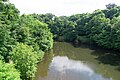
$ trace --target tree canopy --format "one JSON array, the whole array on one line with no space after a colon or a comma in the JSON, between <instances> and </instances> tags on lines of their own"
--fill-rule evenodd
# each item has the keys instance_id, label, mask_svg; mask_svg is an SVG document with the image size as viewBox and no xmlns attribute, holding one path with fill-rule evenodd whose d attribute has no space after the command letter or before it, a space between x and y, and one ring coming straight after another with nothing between
<instances>
[{"instance_id":1,"label":"tree canopy","mask_svg":"<svg viewBox=\"0 0 120 80\"><path fill-rule=\"evenodd\" d=\"M27 15L21 15L19 14L19 10L12 4L8 2L6 1L8 0L3 0L1 1L0 2L0 61L2 60L3 62L0 62L1 67L0 68L0 80L20 80L20 78L24 80L34 76L36 70L36 66L38 61L42 60L43 56L44 56L44 52L52 48L53 46L53 36L49 29L47 24L39 21L31 16ZM15 66L15 68L10 64L11 60ZM3 67L8 68L6 71L5 71ZM50 18L51 16L52 15L47 16ZM10 65L10 68L7 66ZM12 73L16 73L14 74L9 74ZM4 61L6 63L3 63ZM11 71L9 72L7 71Z\"/></svg>"}]
</instances>

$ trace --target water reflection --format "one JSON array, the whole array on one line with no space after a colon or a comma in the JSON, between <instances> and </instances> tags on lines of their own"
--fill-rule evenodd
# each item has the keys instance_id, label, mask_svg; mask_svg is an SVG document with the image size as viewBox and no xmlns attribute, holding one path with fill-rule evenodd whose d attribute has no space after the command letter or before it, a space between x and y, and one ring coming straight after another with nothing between
<instances>
[{"instance_id":1,"label":"water reflection","mask_svg":"<svg viewBox=\"0 0 120 80\"><path fill-rule=\"evenodd\" d=\"M48 74L48 70L49 66L52 61L53 55L53 50L50 50L50 51L46 53L43 60L41 61L43 62L38 63L37 72L36 72L34 80L39 80L39 77L46 77Z\"/></svg>"},{"instance_id":2,"label":"water reflection","mask_svg":"<svg viewBox=\"0 0 120 80\"><path fill-rule=\"evenodd\" d=\"M40 78L36 80L113 80L110 78L105 78L101 75L94 72L88 65L81 62L82 61L77 61L68 59L68 57L63 57L58 56L54 57L49 67L48 75L45 77L38 77Z\"/></svg>"}]
</instances>

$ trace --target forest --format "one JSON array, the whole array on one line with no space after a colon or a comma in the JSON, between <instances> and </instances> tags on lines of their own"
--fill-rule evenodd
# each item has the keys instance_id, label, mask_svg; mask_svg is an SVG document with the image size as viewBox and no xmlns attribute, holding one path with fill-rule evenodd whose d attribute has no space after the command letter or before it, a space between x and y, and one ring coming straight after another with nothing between
<instances>
[{"instance_id":1,"label":"forest","mask_svg":"<svg viewBox=\"0 0 120 80\"><path fill-rule=\"evenodd\" d=\"M50 30L53 34L55 40L66 41L70 42L74 42L81 43L81 42L86 43L95 43L95 44L104 48L111 49L119 50L120 48L120 32L119 34L120 27L119 29L120 23L120 6L118 6L115 4L108 4L107 6L106 4L106 9L102 10L96 10L92 13L74 14L76 15L66 16L62 16L58 17L54 15L49 13L47 14L30 14L30 16L32 16L36 19L47 24Z\"/></svg>"},{"instance_id":2,"label":"forest","mask_svg":"<svg viewBox=\"0 0 120 80\"><path fill-rule=\"evenodd\" d=\"M27 14L20 15L20 11L15 7L15 5L10 3L5 0L0 0L0 80L28 80L35 76L35 74L37 67L37 63L41 61L43 59L45 52L51 49L52 49L54 40L55 41L64 41L71 42L76 44L80 44L82 43L96 45L99 47L106 49L115 50L120 51L120 7L115 4L110 4L106 5L106 9L102 10L98 9L91 13L76 14L69 16L54 16L56 15L50 13L44 14L31 14L25 15ZM116 54L119 55L120 55L120 54Z\"/></svg>"}]
</instances>

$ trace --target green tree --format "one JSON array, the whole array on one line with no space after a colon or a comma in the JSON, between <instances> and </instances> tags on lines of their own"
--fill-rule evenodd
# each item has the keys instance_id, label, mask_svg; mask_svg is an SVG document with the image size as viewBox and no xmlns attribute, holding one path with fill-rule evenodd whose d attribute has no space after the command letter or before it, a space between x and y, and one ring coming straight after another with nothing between
<instances>
[{"instance_id":1,"label":"green tree","mask_svg":"<svg viewBox=\"0 0 120 80\"><path fill-rule=\"evenodd\" d=\"M114 48L119 50L120 48L120 17L118 17L116 23L114 23L112 27L112 32L111 30L112 34L112 39L113 43L112 41L113 45L113 49Z\"/></svg>"},{"instance_id":2,"label":"green tree","mask_svg":"<svg viewBox=\"0 0 120 80\"><path fill-rule=\"evenodd\" d=\"M7 25L0 25L0 55L2 55L7 63L9 60L9 52L11 49L11 44L12 46L10 36L9 34L10 32L8 28L7 29Z\"/></svg>"},{"instance_id":3,"label":"green tree","mask_svg":"<svg viewBox=\"0 0 120 80\"><path fill-rule=\"evenodd\" d=\"M22 42L27 44L29 45L33 45L33 47L36 45L38 45L40 50L46 51L52 48L53 46L53 38L52 34L48 28L47 24L41 22L33 18L32 16L28 15L22 15L20 21L19 20L20 25L19 25L20 27L16 29L15 33L16 32L17 32L16 35L18 36L16 36L18 40L18 42Z\"/></svg>"},{"instance_id":4,"label":"green tree","mask_svg":"<svg viewBox=\"0 0 120 80\"><path fill-rule=\"evenodd\" d=\"M18 9L16 9L14 5L10 3L5 3L1 1L0 2L0 6L1 4L0 9L0 45L1 43L0 48L0 53L4 58L7 63L9 60L9 52L13 49L11 48L15 45L15 41L14 38L11 37L12 27L13 26L15 26L10 24L16 24L16 22L19 18L19 13Z\"/></svg>"},{"instance_id":5,"label":"green tree","mask_svg":"<svg viewBox=\"0 0 120 80\"><path fill-rule=\"evenodd\" d=\"M106 8L109 9L116 7L117 5L113 3L113 4L110 3L106 5Z\"/></svg>"},{"instance_id":6,"label":"green tree","mask_svg":"<svg viewBox=\"0 0 120 80\"><path fill-rule=\"evenodd\" d=\"M105 14L106 18L110 18L111 19L115 17L118 17L120 15L119 11L120 13L120 6L118 6L115 4L109 4L105 6L107 7L105 8L108 8L101 11Z\"/></svg>"},{"instance_id":7,"label":"green tree","mask_svg":"<svg viewBox=\"0 0 120 80\"><path fill-rule=\"evenodd\" d=\"M79 36L85 36L87 31L86 30L85 26L89 21L91 16L89 16L91 15L87 13L85 14L80 14L78 19L76 21L76 25L77 23L75 30L76 30L76 34Z\"/></svg>"}]
</instances>

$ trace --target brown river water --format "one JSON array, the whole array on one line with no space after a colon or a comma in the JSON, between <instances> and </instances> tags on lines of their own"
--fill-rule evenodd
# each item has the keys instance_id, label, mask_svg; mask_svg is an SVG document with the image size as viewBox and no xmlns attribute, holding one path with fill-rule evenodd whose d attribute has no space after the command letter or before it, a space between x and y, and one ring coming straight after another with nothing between
<instances>
[{"instance_id":1,"label":"brown river water","mask_svg":"<svg viewBox=\"0 0 120 80\"><path fill-rule=\"evenodd\" d=\"M36 74L34 80L120 80L120 72L117 68L119 67L117 66L108 64L103 61L103 59L101 62L101 58L99 61L99 57L104 56L102 55L107 54L111 53L111 52L93 47L86 45L81 45L78 47L76 47L69 43L63 42L55 42L54 45L53 49L45 54L45 56L42 62L39 63L38 66ZM108 57L105 61L107 60L110 61Z\"/></svg>"}]
</instances>

